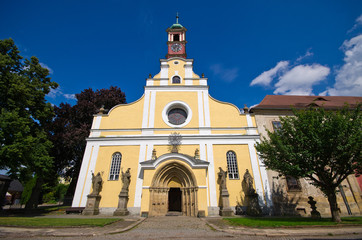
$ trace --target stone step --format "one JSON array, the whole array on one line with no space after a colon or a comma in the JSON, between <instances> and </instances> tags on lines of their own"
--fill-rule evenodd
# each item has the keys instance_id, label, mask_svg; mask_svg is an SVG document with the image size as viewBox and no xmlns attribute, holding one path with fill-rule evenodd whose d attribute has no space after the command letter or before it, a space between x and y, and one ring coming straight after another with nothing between
<instances>
[{"instance_id":1,"label":"stone step","mask_svg":"<svg viewBox=\"0 0 362 240\"><path fill-rule=\"evenodd\" d=\"M182 212L174 211L171 211L167 212L166 216L182 216Z\"/></svg>"}]
</instances>

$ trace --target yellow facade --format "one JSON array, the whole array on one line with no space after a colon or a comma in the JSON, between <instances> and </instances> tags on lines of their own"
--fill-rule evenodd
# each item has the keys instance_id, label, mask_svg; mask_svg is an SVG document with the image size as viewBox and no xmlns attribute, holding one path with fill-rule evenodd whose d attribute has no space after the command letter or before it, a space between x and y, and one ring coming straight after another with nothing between
<instances>
[{"instance_id":1,"label":"yellow facade","mask_svg":"<svg viewBox=\"0 0 362 240\"><path fill-rule=\"evenodd\" d=\"M193 60L179 57L170 52L167 59L161 59L161 72L147 79L144 94L140 99L132 103L115 106L106 114L96 114L94 118L90 136L88 139L72 207L84 207L87 203L87 197L92 191L92 174L100 173L103 181L99 206L100 212L113 213L119 206L119 195L123 185L121 173L130 168L131 180L128 189L128 210L131 214L155 216L164 215L169 211L177 211L184 215L195 216L209 216L216 215L227 208L234 212L236 206L243 207L245 195L242 187L243 177L247 169L252 174L255 189L259 196L259 201L264 207L268 207L268 191L266 183L267 179L265 169L261 167L254 146L259 139L254 117L247 112L244 112L232 104L219 101L211 97L208 92L207 78L201 77L193 72ZM219 174L220 168L224 171L229 171L226 180L226 188L229 195L227 200L230 206L226 206L225 196L221 196ZM174 133L180 134L181 142L177 149L173 148L171 140ZM226 156L231 151L234 157ZM121 159L115 157L121 155Z\"/></svg>"}]
</instances>

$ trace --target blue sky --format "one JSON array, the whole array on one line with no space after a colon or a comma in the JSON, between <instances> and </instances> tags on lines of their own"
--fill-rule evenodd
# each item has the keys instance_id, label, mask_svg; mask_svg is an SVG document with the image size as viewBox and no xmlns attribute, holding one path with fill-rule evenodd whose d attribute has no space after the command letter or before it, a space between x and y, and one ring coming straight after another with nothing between
<instances>
[{"instance_id":1,"label":"blue sky","mask_svg":"<svg viewBox=\"0 0 362 240\"><path fill-rule=\"evenodd\" d=\"M149 73L156 75L160 69L159 59L164 58L167 52L167 35L165 30L175 22L175 14L179 11L180 23L187 28L187 57L194 59L194 71L198 74L204 73L209 80L210 94L216 99L232 103L242 108L245 103L249 106L259 103L267 94L340 95L362 96L362 0L325 0L281 1L277 0L223 1L121 1L114 0L94 1L56 1L0 0L0 39L13 38L24 57L37 56L42 64L50 69L52 80L60 84L60 88L48 96L48 101L57 105L61 102L75 103L73 95L87 88L100 89L118 85L126 94L128 103L134 101L142 96L146 79Z\"/></svg>"}]
</instances>

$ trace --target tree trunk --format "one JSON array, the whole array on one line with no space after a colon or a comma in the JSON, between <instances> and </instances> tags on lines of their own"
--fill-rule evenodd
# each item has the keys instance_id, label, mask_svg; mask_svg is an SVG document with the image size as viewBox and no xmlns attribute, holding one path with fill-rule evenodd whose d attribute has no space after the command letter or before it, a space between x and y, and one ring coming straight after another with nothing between
<instances>
[{"instance_id":1,"label":"tree trunk","mask_svg":"<svg viewBox=\"0 0 362 240\"><path fill-rule=\"evenodd\" d=\"M36 180L36 182L32 190L32 192L30 198L27 202L25 206L25 209L29 210L32 209L37 208L39 203L39 198L43 183L43 178L39 177L37 177Z\"/></svg>"},{"instance_id":2,"label":"tree trunk","mask_svg":"<svg viewBox=\"0 0 362 240\"><path fill-rule=\"evenodd\" d=\"M332 221L337 222L341 222L340 213L339 215L339 210L337 202L336 193L334 192L328 194L328 201L330 205L330 208L332 217Z\"/></svg>"}]
</instances>

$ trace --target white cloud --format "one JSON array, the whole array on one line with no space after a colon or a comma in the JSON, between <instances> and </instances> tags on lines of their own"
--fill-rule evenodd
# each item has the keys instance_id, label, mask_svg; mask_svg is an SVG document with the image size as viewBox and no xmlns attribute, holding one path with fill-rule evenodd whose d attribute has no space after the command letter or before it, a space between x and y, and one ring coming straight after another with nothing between
<instances>
[{"instance_id":1,"label":"white cloud","mask_svg":"<svg viewBox=\"0 0 362 240\"><path fill-rule=\"evenodd\" d=\"M335 83L333 88L329 88L324 92L320 94L327 94L333 96L362 96L362 34L361 34L353 38L344 42L342 48L345 54L344 60L344 64L337 72L335 79ZM362 14L359 18L362 23Z\"/></svg>"},{"instance_id":2,"label":"white cloud","mask_svg":"<svg viewBox=\"0 0 362 240\"><path fill-rule=\"evenodd\" d=\"M310 56L313 56L315 54L309 50L311 50L312 49L308 49L306 53L304 54L306 55L301 56L296 59L296 62L299 62L304 59Z\"/></svg>"},{"instance_id":3,"label":"white cloud","mask_svg":"<svg viewBox=\"0 0 362 240\"><path fill-rule=\"evenodd\" d=\"M225 68L223 65L219 64L214 64L210 66L211 71L212 69L213 74L217 76L222 80L226 82L233 82L239 75L239 68Z\"/></svg>"},{"instance_id":4,"label":"white cloud","mask_svg":"<svg viewBox=\"0 0 362 240\"><path fill-rule=\"evenodd\" d=\"M47 97L54 99L58 96L62 94L61 89L60 91L60 87L59 87L55 89L51 89L51 90L47 95Z\"/></svg>"},{"instance_id":5,"label":"white cloud","mask_svg":"<svg viewBox=\"0 0 362 240\"><path fill-rule=\"evenodd\" d=\"M49 73L49 74L53 74L54 72L49 66L45 64L40 62L39 64L44 68L48 69Z\"/></svg>"},{"instance_id":6,"label":"white cloud","mask_svg":"<svg viewBox=\"0 0 362 240\"><path fill-rule=\"evenodd\" d=\"M322 81L328 76L330 72L330 68L317 64L311 65L299 65L286 72L285 74L279 77L279 81L275 85L276 89L273 94L301 95L312 95L312 86L317 84Z\"/></svg>"},{"instance_id":7,"label":"white cloud","mask_svg":"<svg viewBox=\"0 0 362 240\"><path fill-rule=\"evenodd\" d=\"M349 34L351 32L360 26L362 26L362 15L360 15L355 21L356 23L354 25L348 32Z\"/></svg>"},{"instance_id":8,"label":"white cloud","mask_svg":"<svg viewBox=\"0 0 362 240\"><path fill-rule=\"evenodd\" d=\"M289 61L279 61L275 67L269 70L264 72L254 79L252 81L250 84L250 86L256 85L260 85L269 86L274 77L276 76L278 72L280 72L284 70L288 67L289 63Z\"/></svg>"},{"instance_id":9,"label":"white cloud","mask_svg":"<svg viewBox=\"0 0 362 240\"><path fill-rule=\"evenodd\" d=\"M75 94L63 94L63 96L67 99L76 100Z\"/></svg>"},{"instance_id":10,"label":"white cloud","mask_svg":"<svg viewBox=\"0 0 362 240\"><path fill-rule=\"evenodd\" d=\"M48 97L52 99L56 99L58 97L64 98L68 100L76 100L75 95L76 94L67 94L62 92L61 87L59 87L55 89L51 89L51 91L47 94L47 98Z\"/></svg>"}]
</instances>

